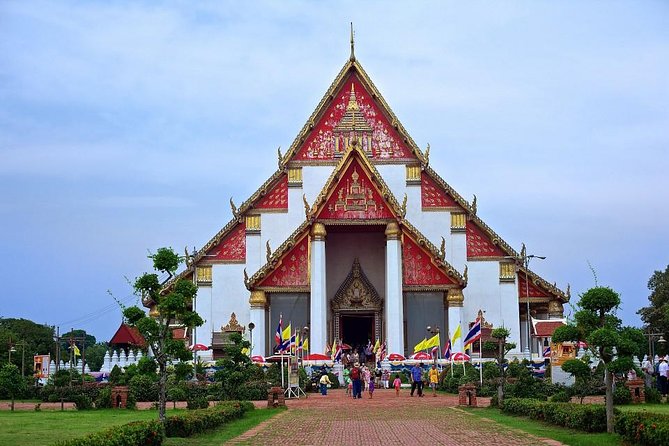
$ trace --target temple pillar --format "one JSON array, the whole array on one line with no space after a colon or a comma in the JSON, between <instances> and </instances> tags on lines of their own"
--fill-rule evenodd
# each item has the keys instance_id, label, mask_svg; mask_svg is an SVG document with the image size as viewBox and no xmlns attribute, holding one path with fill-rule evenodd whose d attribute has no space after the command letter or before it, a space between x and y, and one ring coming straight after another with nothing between
<instances>
[{"instance_id":1,"label":"temple pillar","mask_svg":"<svg viewBox=\"0 0 669 446\"><path fill-rule=\"evenodd\" d=\"M267 337L266 316L267 299L264 291L260 290L255 290L251 292L249 301L250 305L250 323L253 323L255 327L252 332L251 349L251 356L256 355L266 355L266 341Z\"/></svg>"},{"instance_id":2,"label":"temple pillar","mask_svg":"<svg viewBox=\"0 0 669 446\"><path fill-rule=\"evenodd\" d=\"M402 282L402 267L401 232L397 222L389 222L385 230L386 240L386 256L385 273L386 281L385 285L386 297L385 308L384 306L386 327L385 328L388 353L395 353L404 354L404 324Z\"/></svg>"},{"instance_id":3,"label":"temple pillar","mask_svg":"<svg viewBox=\"0 0 669 446\"><path fill-rule=\"evenodd\" d=\"M326 349L327 335L327 304L326 281L326 258L325 245L326 231L325 226L321 223L314 223L311 229L311 261L310 265L311 269L310 286L310 352L317 353L324 353Z\"/></svg>"},{"instance_id":4,"label":"temple pillar","mask_svg":"<svg viewBox=\"0 0 669 446\"><path fill-rule=\"evenodd\" d=\"M452 346L452 352L463 352L463 339L467 332L467 327L462 326L462 312L464 300L464 297L461 290L457 289L449 289L446 299L448 304L448 328L450 336L454 334L459 324L460 325L462 334L454 343L451 338Z\"/></svg>"}]
</instances>

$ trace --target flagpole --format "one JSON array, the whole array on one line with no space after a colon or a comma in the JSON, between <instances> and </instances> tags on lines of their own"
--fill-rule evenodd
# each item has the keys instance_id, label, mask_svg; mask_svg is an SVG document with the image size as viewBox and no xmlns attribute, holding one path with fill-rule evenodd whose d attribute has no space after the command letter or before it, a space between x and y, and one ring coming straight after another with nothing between
<instances>
[{"instance_id":1,"label":"flagpole","mask_svg":"<svg viewBox=\"0 0 669 446\"><path fill-rule=\"evenodd\" d=\"M480 379L480 383L482 386L482 372L483 368L482 355L482 332L479 338L480 349L479 354L479 363Z\"/></svg>"}]
</instances>

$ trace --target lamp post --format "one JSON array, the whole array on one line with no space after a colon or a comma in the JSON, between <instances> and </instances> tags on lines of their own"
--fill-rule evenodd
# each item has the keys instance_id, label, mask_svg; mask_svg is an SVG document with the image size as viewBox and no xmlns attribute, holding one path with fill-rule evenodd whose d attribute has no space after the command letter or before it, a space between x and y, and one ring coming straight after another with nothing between
<instances>
[{"instance_id":1,"label":"lamp post","mask_svg":"<svg viewBox=\"0 0 669 446\"><path fill-rule=\"evenodd\" d=\"M526 358L531 361L532 350L531 345L531 332L530 328L531 322L529 292L529 264L531 259L536 258L541 260L545 260L546 256L540 256L532 254L527 256L525 244L523 242L521 252L521 260L522 260L525 272L525 293L526 301L527 341L525 349Z\"/></svg>"},{"instance_id":2,"label":"lamp post","mask_svg":"<svg viewBox=\"0 0 669 446\"><path fill-rule=\"evenodd\" d=\"M250 342L251 345L250 346L251 356L253 356L253 331L255 327L255 325L253 322L249 322L248 326L249 330Z\"/></svg>"},{"instance_id":3,"label":"lamp post","mask_svg":"<svg viewBox=\"0 0 669 446\"><path fill-rule=\"evenodd\" d=\"M11 336L8 343L9 348L8 353L8 363L11 364L11 354L16 351L16 350L14 345L16 344L12 343Z\"/></svg>"},{"instance_id":4,"label":"lamp post","mask_svg":"<svg viewBox=\"0 0 669 446\"><path fill-rule=\"evenodd\" d=\"M652 363L654 363L655 353L655 341L663 345L667 342L664 338L662 333L643 333L648 338L649 348L649 352L650 358Z\"/></svg>"}]
</instances>

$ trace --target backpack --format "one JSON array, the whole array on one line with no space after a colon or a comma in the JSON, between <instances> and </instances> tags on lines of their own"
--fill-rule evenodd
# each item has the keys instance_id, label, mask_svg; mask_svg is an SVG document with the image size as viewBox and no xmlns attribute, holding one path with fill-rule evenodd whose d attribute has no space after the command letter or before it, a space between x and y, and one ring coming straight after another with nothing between
<instances>
[{"instance_id":1,"label":"backpack","mask_svg":"<svg viewBox=\"0 0 669 446\"><path fill-rule=\"evenodd\" d=\"M352 369L351 370L350 375L351 379L356 380L358 380L360 376L359 368L355 367Z\"/></svg>"}]
</instances>

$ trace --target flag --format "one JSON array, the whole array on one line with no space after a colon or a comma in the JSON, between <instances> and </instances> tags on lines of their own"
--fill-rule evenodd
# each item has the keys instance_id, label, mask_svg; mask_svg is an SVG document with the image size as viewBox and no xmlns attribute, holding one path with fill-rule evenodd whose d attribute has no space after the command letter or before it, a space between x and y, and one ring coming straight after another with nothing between
<instances>
[{"instance_id":1,"label":"flag","mask_svg":"<svg viewBox=\"0 0 669 446\"><path fill-rule=\"evenodd\" d=\"M275 333L275 342L277 346L281 344L283 340L282 337L282 315L280 314L279 322Z\"/></svg>"},{"instance_id":2,"label":"flag","mask_svg":"<svg viewBox=\"0 0 669 446\"><path fill-rule=\"evenodd\" d=\"M329 343L326 343L326 347L325 347L326 349L324 353L327 354L333 353L332 352L332 351L331 347Z\"/></svg>"},{"instance_id":3,"label":"flag","mask_svg":"<svg viewBox=\"0 0 669 446\"><path fill-rule=\"evenodd\" d=\"M440 347L440 334L438 333L426 341L422 348L423 349L428 349L432 347Z\"/></svg>"},{"instance_id":4,"label":"flag","mask_svg":"<svg viewBox=\"0 0 669 446\"><path fill-rule=\"evenodd\" d=\"M303 351L307 351L309 350L309 346L308 339L304 339L302 347Z\"/></svg>"},{"instance_id":5,"label":"flag","mask_svg":"<svg viewBox=\"0 0 669 446\"><path fill-rule=\"evenodd\" d=\"M243 348L241 351L242 354L249 355L250 353L250 349L248 348Z\"/></svg>"},{"instance_id":6,"label":"flag","mask_svg":"<svg viewBox=\"0 0 669 446\"><path fill-rule=\"evenodd\" d=\"M415 345L414 349L414 353L416 353L424 349L425 348L424 346L427 341L427 339L425 338L417 344Z\"/></svg>"},{"instance_id":7,"label":"flag","mask_svg":"<svg viewBox=\"0 0 669 446\"><path fill-rule=\"evenodd\" d=\"M438 356L439 348L440 350L440 345L435 345L432 349L431 354L433 358L437 357Z\"/></svg>"},{"instance_id":8,"label":"flag","mask_svg":"<svg viewBox=\"0 0 669 446\"><path fill-rule=\"evenodd\" d=\"M386 354L386 342L384 341L379 348L378 356L378 360L382 362L385 358Z\"/></svg>"},{"instance_id":9,"label":"flag","mask_svg":"<svg viewBox=\"0 0 669 446\"><path fill-rule=\"evenodd\" d=\"M301 341L299 334L300 333L296 333L295 338L295 351L298 352L302 350L302 346Z\"/></svg>"},{"instance_id":10,"label":"flag","mask_svg":"<svg viewBox=\"0 0 669 446\"><path fill-rule=\"evenodd\" d=\"M551 356L551 350L550 346L547 346L543 351L543 357L546 358L550 358Z\"/></svg>"},{"instance_id":11,"label":"flag","mask_svg":"<svg viewBox=\"0 0 669 446\"><path fill-rule=\"evenodd\" d=\"M465 347L471 344L480 339L481 335L481 319L477 318L474 324L468 333L463 342Z\"/></svg>"},{"instance_id":12,"label":"flag","mask_svg":"<svg viewBox=\"0 0 669 446\"><path fill-rule=\"evenodd\" d=\"M293 333L291 337L290 336L289 347L289 351L292 352L295 350L296 344L296 333Z\"/></svg>"},{"instance_id":13,"label":"flag","mask_svg":"<svg viewBox=\"0 0 669 446\"><path fill-rule=\"evenodd\" d=\"M376 354L380 348L380 343L379 339L377 339L373 349L373 353Z\"/></svg>"},{"instance_id":14,"label":"flag","mask_svg":"<svg viewBox=\"0 0 669 446\"><path fill-rule=\"evenodd\" d=\"M451 341L451 343L454 343L462 336L461 331L461 326L459 323L453 334Z\"/></svg>"},{"instance_id":15,"label":"flag","mask_svg":"<svg viewBox=\"0 0 669 446\"><path fill-rule=\"evenodd\" d=\"M72 344L71 348L72 348L74 352L74 356L81 356L80 350L79 349L76 344Z\"/></svg>"},{"instance_id":16,"label":"flag","mask_svg":"<svg viewBox=\"0 0 669 446\"><path fill-rule=\"evenodd\" d=\"M282 332L282 339L283 341L288 340L290 340L291 336L291 332L292 330L290 322L289 324Z\"/></svg>"},{"instance_id":17,"label":"flag","mask_svg":"<svg viewBox=\"0 0 669 446\"><path fill-rule=\"evenodd\" d=\"M451 343L450 339L447 338L444 348L444 350L443 357L448 360L450 359L451 355Z\"/></svg>"},{"instance_id":18,"label":"flag","mask_svg":"<svg viewBox=\"0 0 669 446\"><path fill-rule=\"evenodd\" d=\"M335 351L334 358L332 359L336 362L340 361L343 353L342 346L341 342L339 342Z\"/></svg>"},{"instance_id":19,"label":"flag","mask_svg":"<svg viewBox=\"0 0 669 446\"><path fill-rule=\"evenodd\" d=\"M331 360L334 361L337 353L338 348L337 347L337 343L336 339L333 343L330 352L331 350Z\"/></svg>"}]
</instances>

